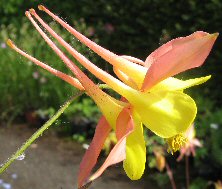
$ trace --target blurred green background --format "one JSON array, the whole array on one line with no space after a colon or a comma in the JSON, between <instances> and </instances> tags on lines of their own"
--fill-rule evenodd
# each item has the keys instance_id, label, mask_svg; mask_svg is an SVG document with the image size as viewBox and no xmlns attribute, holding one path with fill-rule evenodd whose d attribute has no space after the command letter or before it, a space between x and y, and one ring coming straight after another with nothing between
<instances>
[{"instance_id":1,"label":"blurred green background","mask_svg":"<svg viewBox=\"0 0 222 189\"><path fill-rule=\"evenodd\" d=\"M44 0L40 1L34 0L0 0L0 94L1 98L0 105L0 119L1 125L13 125L11 123L26 122L30 125L40 126L57 110L62 103L76 92L74 88L28 61L7 47L5 43L6 38L11 38L20 47L35 57L64 72L70 73L59 58L48 47L26 18L24 12L30 8L36 8L41 3L57 14L82 33L102 46L120 55L130 55L144 60L154 50L164 43L176 37L185 36L199 30L211 33L222 31L222 0L190 0L184 1L170 0L166 1L160 0L129 0L125 1L113 0L109 1L103 0L80 0L76 1L68 0ZM200 188L200 183L206 186L209 180L214 181L222 177L222 127L222 106L221 96L222 68L221 64L222 58L222 39L220 35L204 66L179 75L178 77L184 79L208 75L212 75L212 79L203 85L192 88L187 91L195 100L199 109L196 121L197 136L204 142L204 147L197 150L197 155L192 164L201 176L198 181L194 182L192 187ZM77 100L63 115L60 121L67 126L55 129L60 133L69 135L81 140L92 136L95 124L99 116L99 112L92 100L84 96ZM108 72L112 73L111 67L70 35L44 13L38 12L42 17L71 44L80 52ZM95 82L99 81L89 74Z\"/></svg>"}]
</instances>

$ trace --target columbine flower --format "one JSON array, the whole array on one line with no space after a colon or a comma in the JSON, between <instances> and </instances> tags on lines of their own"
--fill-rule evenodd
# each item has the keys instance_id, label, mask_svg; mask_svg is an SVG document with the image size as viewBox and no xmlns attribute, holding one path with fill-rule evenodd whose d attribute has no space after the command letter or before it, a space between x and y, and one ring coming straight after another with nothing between
<instances>
[{"instance_id":1,"label":"columbine flower","mask_svg":"<svg viewBox=\"0 0 222 189\"><path fill-rule=\"evenodd\" d=\"M88 179L90 181L100 176L105 169L110 165L124 160L123 165L128 176L132 179L139 179L144 172L146 159L146 150L143 135L143 130L142 123L152 131L159 136L167 139L170 149L174 152L184 145L185 137L182 135L193 121L196 115L196 105L192 98L182 92L189 87L200 84L208 80L210 76L183 81L172 77L171 76L191 68L202 65L205 59L208 55L218 34L210 34L203 32L197 32L187 37L175 39L165 44L148 56L145 62L133 57L127 56L119 56L103 48L91 41L71 27L43 6L39 6L39 9L45 11L83 43L107 61L114 66L114 70L120 81L99 68L92 63L68 44L45 23L36 13L32 8L26 15L49 45L71 70L77 79L67 75L52 68L37 60L19 49L10 41L7 42L12 48L38 65L49 71L72 85L86 92L96 103L104 115L100 120L96 128L95 134L91 144L83 158L80 167L78 182L80 187L85 182L96 162L99 154L112 127L115 131L118 142L110 153L106 160L99 170ZM51 35L58 40L59 43L66 48L69 53L85 67L97 77L107 84L111 88L123 96L126 100L119 101L111 97L98 88L76 65L71 62L46 35L37 24L29 13L31 13Z\"/></svg>"},{"instance_id":2,"label":"columbine flower","mask_svg":"<svg viewBox=\"0 0 222 189\"><path fill-rule=\"evenodd\" d=\"M141 117L143 123L154 132L158 135L165 138L169 138L173 137L179 133L185 132L196 114L196 106L194 101L187 95L183 93L183 90L192 86L200 84L208 80L210 76L183 81L172 77L171 76L191 68L201 66L208 55L218 35L219 34L210 34L203 32L196 32L189 36L175 39L165 44L149 55L145 62L133 57L127 56L118 56L91 41L64 22L44 7L40 6L39 8L47 13L51 16L71 33L90 48L114 66L114 70L119 78L128 86L124 85L117 80L106 73L103 72L94 65L85 63L82 61L79 62L83 65L112 88L126 98L129 102L134 107ZM183 139L182 135L178 135L177 139L183 143ZM181 118L186 114L186 119ZM155 126L159 124L159 128ZM166 116L160 116L161 114Z\"/></svg>"},{"instance_id":3,"label":"columbine flower","mask_svg":"<svg viewBox=\"0 0 222 189\"><path fill-rule=\"evenodd\" d=\"M196 138L195 137L195 133L194 124L192 124L189 128L185 134L185 135L187 139L186 143L184 145L180 150L180 155L177 159L177 161L181 161L185 154L185 156L191 156L189 155L195 156L196 153L195 150L196 147L202 147L202 145L198 139Z\"/></svg>"},{"instance_id":4,"label":"columbine flower","mask_svg":"<svg viewBox=\"0 0 222 189\"><path fill-rule=\"evenodd\" d=\"M88 177L92 169L96 163L97 159L111 128L115 129L115 127L122 123L123 120L126 120L126 129L123 135L119 134L119 140L117 144L110 153L109 158L104 164L94 177L95 178L102 174L103 171L109 166L124 160L125 158L125 138L131 133L133 129L133 125L130 121L130 124L127 124L128 112L128 108L123 108L128 106L126 103L119 101L113 98L105 93L86 76L81 70L64 55L61 51L46 35L32 18L29 12L26 12L26 15L34 25L39 32L46 41L60 57L64 62L76 76L78 79L72 77L52 68L44 63L40 61L29 55L20 49L10 40L7 41L7 44L16 51L38 65L60 78L77 88L81 90L85 90L88 95L95 101L101 110L104 116L100 120L96 128L96 133L90 146L86 153L80 166L80 170L78 181L79 186L82 186ZM116 121L121 111L122 117L119 119L122 121Z\"/></svg>"}]
</instances>

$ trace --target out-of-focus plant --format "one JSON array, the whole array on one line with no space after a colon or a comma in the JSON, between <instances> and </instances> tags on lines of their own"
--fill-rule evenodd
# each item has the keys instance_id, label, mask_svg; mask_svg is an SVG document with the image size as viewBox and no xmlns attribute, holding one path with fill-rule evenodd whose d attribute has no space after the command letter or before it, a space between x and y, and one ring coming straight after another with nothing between
<instances>
[{"instance_id":1,"label":"out-of-focus plant","mask_svg":"<svg viewBox=\"0 0 222 189\"><path fill-rule=\"evenodd\" d=\"M91 99L87 98L83 98L83 99L78 101L78 102L74 104L64 113L70 120L75 118L76 117L82 117L88 119L89 119L94 122L96 122L98 119L100 114L98 109L95 105L95 104Z\"/></svg>"},{"instance_id":2,"label":"out-of-focus plant","mask_svg":"<svg viewBox=\"0 0 222 189\"><path fill-rule=\"evenodd\" d=\"M153 152L155 156L156 163L156 167L161 173L166 167L166 172L169 178L171 185L172 189L176 189L177 188L176 185L173 174L173 172L170 167L167 161L166 160L163 146L157 146L153 148L155 149L154 150Z\"/></svg>"},{"instance_id":3,"label":"out-of-focus plant","mask_svg":"<svg viewBox=\"0 0 222 189\"><path fill-rule=\"evenodd\" d=\"M185 133L187 140L186 144L180 149L180 155L177 159L177 161L181 161L185 155L185 157L186 179L186 185L187 189L189 189L190 185L190 179L189 162L189 156L191 156L192 154L193 158L196 154L196 147L202 147L202 145L198 139L195 136L196 130L195 132L194 124L192 124L189 129Z\"/></svg>"},{"instance_id":4,"label":"out-of-focus plant","mask_svg":"<svg viewBox=\"0 0 222 189\"><path fill-rule=\"evenodd\" d=\"M162 172L166 166L166 161L164 153L163 148L159 147L160 148L155 148L153 152L154 152L156 160L156 166L159 171Z\"/></svg>"},{"instance_id":5,"label":"out-of-focus plant","mask_svg":"<svg viewBox=\"0 0 222 189\"><path fill-rule=\"evenodd\" d=\"M203 141L204 146L201 148L197 149L194 163L196 172L203 177L207 175L210 180L220 179L222 173L220 168L222 165L222 140L221 142L222 131L221 127L222 123L222 111L218 106L216 111L209 108L203 103L201 106L206 110L201 112L201 114L203 116L199 116L195 123L197 131L198 131L196 134L199 139ZM206 102L208 103L210 108L210 102ZM208 101L207 98L206 101Z\"/></svg>"}]
</instances>

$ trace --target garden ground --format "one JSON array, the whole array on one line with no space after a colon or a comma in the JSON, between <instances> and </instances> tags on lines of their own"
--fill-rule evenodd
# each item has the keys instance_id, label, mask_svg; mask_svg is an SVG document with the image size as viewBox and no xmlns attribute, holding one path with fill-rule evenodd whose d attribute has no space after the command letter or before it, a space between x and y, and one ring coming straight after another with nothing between
<instances>
[{"instance_id":1,"label":"garden ground","mask_svg":"<svg viewBox=\"0 0 222 189\"><path fill-rule=\"evenodd\" d=\"M27 151L23 160L17 160L9 167L7 171L0 175L0 188L9 189L74 189L76 185L78 167L84 152L81 144L62 138L58 138L56 134L52 131L49 131L38 139L36 143L31 146ZM153 189L158 187L150 181L144 179L139 181L130 181L125 175L121 165L117 165L110 168L104 173L102 177L95 181L90 188L103 189L120 189L124 188L131 189L144 189L146 188ZM0 163L4 162L15 150L17 150L26 139L31 136L35 129L31 129L24 125L15 125L9 128L0 128Z\"/></svg>"}]
</instances>

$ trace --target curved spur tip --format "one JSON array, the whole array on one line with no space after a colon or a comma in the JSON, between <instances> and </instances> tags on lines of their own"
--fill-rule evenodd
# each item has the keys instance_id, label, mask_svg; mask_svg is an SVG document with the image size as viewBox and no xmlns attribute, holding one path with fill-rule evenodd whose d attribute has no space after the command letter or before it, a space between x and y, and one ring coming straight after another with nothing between
<instances>
[{"instance_id":1,"label":"curved spur tip","mask_svg":"<svg viewBox=\"0 0 222 189\"><path fill-rule=\"evenodd\" d=\"M6 43L10 48L14 48L14 44L11 39L8 39L6 42Z\"/></svg>"},{"instance_id":2,"label":"curved spur tip","mask_svg":"<svg viewBox=\"0 0 222 189\"><path fill-rule=\"evenodd\" d=\"M29 11L25 11L25 14L28 18L30 16L30 12Z\"/></svg>"},{"instance_id":3,"label":"curved spur tip","mask_svg":"<svg viewBox=\"0 0 222 189\"><path fill-rule=\"evenodd\" d=\"M38 9L42 11L44 11L45 7L42 5L38 5Z\"/></svg>"},{"instance_id":4,"label":"curved spur tip","mask_svg":"<svg viewBox=\"0 0 222 189\"><path fill-rule=\"evenodd\" d=\"M32 14L35 14L35 10L32 8L30 10L29 8L29 12Z\"/></svg>"}]
</instances>

